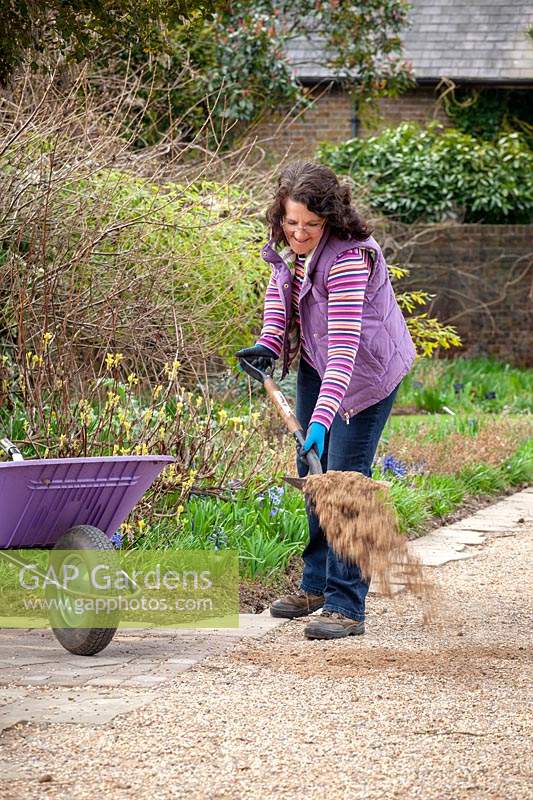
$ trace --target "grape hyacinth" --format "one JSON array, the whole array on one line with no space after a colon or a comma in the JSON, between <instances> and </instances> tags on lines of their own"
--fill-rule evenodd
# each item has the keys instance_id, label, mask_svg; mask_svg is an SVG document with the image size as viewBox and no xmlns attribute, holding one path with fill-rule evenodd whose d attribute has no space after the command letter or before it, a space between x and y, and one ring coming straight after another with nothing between
<instances>
[{"instance_id":1,"label":"grape hyacinth","mask_svg":"<svg viewBox=\"0 0 533 800\"><path fill-rule=\"evenodd\" d=\"M207 542L213 545L215 552L228 546L228 540L226 531L221 527L216 527L207 537Z\"/></svg>"},{"instance_id":2,"label":"grape hyacinth","mask_svg":"<svg viewBox=\"0 0 533 800\"><path fill-rule=\"evenodd\" d=\"M406 466L400 461L394 458L393 454L389 454L384 456L382 462L383 472L390 472L396 477L404 477L407 472Z\"/></svg>"},{"instance_id":3,"label":"grape hyacinth","mask_svg":"<svg viewBox=\"0 0 533 800\"><path fill-rule=\"evenodd\" d=\"M123 535L119 532L117 531L111 538L111 542L115 548L115 549L119 549L122 547L123 539Z\"/></svg>"},{"instance_id":4,"label":"grape hyacinth","mask_svg":"<svg viewBox=\"0 0 533 800\"><path fill-rule=\"evenodd\" d=\"M263 503L267 497L271 505L270 516L272 517L277 515L281 509L280 507L285 493L284 487L270 487L265 494L261 494L257 496L258 502Z\"/></svg>"},{"instance_id":5,"label":"grape hyacinth","mask_svg":"<svg viewBox=\"0 0 533 800\"><path fill-rule=\"evenodd\" d=\"M278 514L280 510L280 506L282 502L285 491L283 487L271 487L267 493L272 507L270 512L270 516L272 517Z\"/></svg>"},{"instance_id":6,"label":"grape hyacinth","mask_svg":"<svg viewBox=\"0 0 533 800\"><path fill-rule=\"evenodd\" d=\"M270 487L267 493L270 500L273 505L280 505L284 495L285 491L284 487Z\"/></svg>"}]
</instances>

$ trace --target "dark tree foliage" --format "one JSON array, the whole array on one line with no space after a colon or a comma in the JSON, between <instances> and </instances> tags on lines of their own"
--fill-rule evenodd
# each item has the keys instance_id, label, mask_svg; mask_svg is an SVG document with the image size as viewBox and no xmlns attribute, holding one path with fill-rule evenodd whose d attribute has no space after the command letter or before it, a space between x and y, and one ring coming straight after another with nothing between
<instances>
[{"instance_id":1,"label":"dark tree foliage","mask_svg":"<svg viewBox=\"0 0 533 800\"><path fill-rule=\"evenodd\" d=\"M295 77L294 70L305 63L308 71L327 69L342 82L360 108L371 105L377 96L396 95L412 84L411 65L403 60L400 34L407 21L408 0L188 0L43 0L0 0L0 12L5 23L0 35L0 82L6 83L17 65L24 63L47 70L50 64L58 65L58 53L67 62L88 60L92 80L110 105L116 91L128 86L129 100L124 116L125 132L132 133L135 146L156 145L167 132L183 141L200 133L228 145L239 132L241 123L248 126L274 110L294 114L304 110L312 100L309 90ZM288 51L305 43L306 62L289 63Z\"/></svg>"},{"instance_id":2,"label":"dark tree foliage","mask_svg":"<svg viewBox=\"0 0 533 800\"><path fill-rule=\"evenodd\" d=\"M157 51L160 47L165 30L182 22L194 12L199 11L207 14L226 7L227 3L214 0L70 0L0 0L0 83L5 85L15 68L28 59L36 65L37 54L56 51L65 53L69 58L79 60L92 55L95 44L100 38L109 43L140 45L148 52Z\"/></svg>"}]
</instances>

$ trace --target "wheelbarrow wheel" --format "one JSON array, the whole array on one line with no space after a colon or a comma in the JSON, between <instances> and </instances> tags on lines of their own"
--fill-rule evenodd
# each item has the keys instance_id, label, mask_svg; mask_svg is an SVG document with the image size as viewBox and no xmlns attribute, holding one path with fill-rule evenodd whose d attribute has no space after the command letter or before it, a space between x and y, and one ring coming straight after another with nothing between
<instances>
[{"instance_id":1,"label":"wheelbarrow wheel","mask_svg":"<svg viewBox=\"0 0 533 800\"><path fill-rule=\"evenodd\" d=\"M69 627L68 622L73 616L69 614L68 593L61 597L62 602L51 608L49 603L49 619L54 635L63 647L70 652L77 655L92 656L103 650L111 641L118 627L119 621L119 613L106 613L106 627ZM59 538L50 555L50 564L59 576L66 561L74 559L80 567L89 569L90 563L87 555L84 556L84 551L103 551L99 562L114 572L120 569L120 562L115 549L106 535L98 528L88 525L78 525L69 530ZM59 599L59 593L54 586L47 595ZM77 552L66 556L59 551L75 551Z\"/></svg>"}]
</instances>

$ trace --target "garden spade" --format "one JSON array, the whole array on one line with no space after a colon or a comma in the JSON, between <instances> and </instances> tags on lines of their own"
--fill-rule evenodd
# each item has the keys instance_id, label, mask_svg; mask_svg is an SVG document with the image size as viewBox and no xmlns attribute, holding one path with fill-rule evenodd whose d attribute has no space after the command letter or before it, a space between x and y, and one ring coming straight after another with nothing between
<instances>
[{"instance_id":1,"label":"garden spade","mask_svg":"<svg viewBox=\"0 0 533 800\"><path fill-rule=\"evenodd\" d=\"M285 424L296 440L299 453L309 466L309 478L284 477L285 482L303 491L307 508L316 514L330 547L344 561L358 565L361 575L367 580L374 579L385 596L392 596L397 583L426 601L425 621L431 620L432 585L426 578L419 560L408 548L405 538L400 535L393 507L383 488L390 488L389 482L373 480L358 472L329 471L324 474L318 454L312 449L303 456L301 449L305 440L304 432L285 397L273 379L271 369L263 371L240 357L240 367L249 375L263 384L267 393Z\"/></svg>"},{"instance_id":2,"label":"garden spade","mask_svg":"<svg viewBox=\"0 0 533 800\"><path fill-rule=\"evenodd\" d=\"M290 405L280 389L273 379L270 371L262 371L243 358L239 359L242 370L263 384L267 393L289 430L296 440L299 449L305 441L305 435L302 427L291 409ZM309 464L309 474L323 474L321 462L315 450L311 449L308 453L301 456ZM303 491L305 484L306 478L285 476L284 480L291 485ZM379 480L373 482L387 488L391 487L391 481Z\"/></svg>"},{"instance_id":3,"label":"garden spade","mask_svg":"<svg viewBox=\"0 0 533 800\"><path fill-rule=\"evenodd\" d=\"M262 383L270 399L285 423L286 427L293 435L297 443L299 454L305 440L305 435L302 427L293 412L287 400L273 379L270 370L264 371L254 366L243 358L239 359L241 368L254 379ZM306 454L301 456L307 463L309 467L309 474L322 474L322 468L320 460L315 450L311 449ZM284 480L291 485L303 491L306 478L285 476Z\"/></svg>"}]
</instances>

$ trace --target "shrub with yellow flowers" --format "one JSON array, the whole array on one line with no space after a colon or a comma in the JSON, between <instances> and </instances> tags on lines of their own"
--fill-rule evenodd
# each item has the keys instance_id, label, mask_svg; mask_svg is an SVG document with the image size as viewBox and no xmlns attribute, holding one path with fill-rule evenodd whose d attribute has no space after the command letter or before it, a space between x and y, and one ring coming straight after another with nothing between
<instances>
[{"instance_id":1,"label":"shrub with yellow flowers","mask_svg":"<svg viewBox=\"0 0 533 800\"><path fill-rule=\"evenodd\" d=\"M133 372L122 353L107 353L94 380L84 380L82 395L70 397L72 386L55 356L47 336L40 351L28 353L20 370L18 397L11 396L10 430L6 431L17 444L26 457L62 457L165 454L175 456L175 462L163 472L126 522L122 533L128 543L147 535L153 527L165 521L171 522L174 530L178 529L191 493L212 494L222 493L230 481L243 488L266 480L257 477L262 466L264 475L283 469L283 458L278 449L271 447L256 410L238 416L215 404L207 391L182 384L178 359L164 366L164 382L153 385Z\"/></svg>"}]
</instances>

